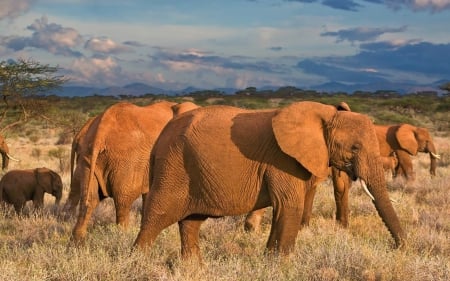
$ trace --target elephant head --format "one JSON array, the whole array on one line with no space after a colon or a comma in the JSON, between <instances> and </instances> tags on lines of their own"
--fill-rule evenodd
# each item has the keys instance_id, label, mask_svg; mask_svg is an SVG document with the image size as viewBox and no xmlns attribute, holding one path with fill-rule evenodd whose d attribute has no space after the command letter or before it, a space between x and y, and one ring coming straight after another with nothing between
<instances>
[{"instance_id":1,"label":"elephant head","mask_svg":"<svg viewBox=\"0 0 450 281\"><path fill-rule=\"evenodd\" d=\"M436 160L440 159L440 155L438 155L429 131L425 128L417 127L407 124L401 124L395 134L400 147L411 155L415 156L418 152L429 153L430 157L430 174L434 176L436 173Z\"/></svg>"},{"instance_id":2,"label":"elephant head","mask_svg":"<svg viewBox=\"0 0 450 281\"><path fill-rule=\"evenodd\" d=\"M0 135L0 152L2 156L2 169L4 170L8 168L9 162L10 159L16 161L20 161L16 159L9 154L9 148L3 136Z\"/></svg>"},{"instance_id":3,"label":"elephant head","mask_svg":"<svg viewBox=\"0 0 450 281\"><path fill-rule=\"evenodd\" d=\"M43 167L44 168L36 168L35 173L37 184L37 188L42 188L44 192L48 193L54 196L56 200L54 202L58 205L62 197L63 184L60 176L55 172L47 168Z\"/></svg>"},{"instance_id":4,"label":"elephant head","mask_svg":"<svg viewBox=\"0 0 450 281\"><path fill-rule=\"evenodd\" d=\"M335 107L314 103L302 102L293 104L279 111L272 121L274 133L281 150L295 159L304 167L315 176L319 178L326 178L329 171L327 167L331 166L339 170L346 172L351 179L355 180L359 178L366 184L373 197L374 204L378 212L394 239L397 247L402 246L406 238L388 195L381 156L374 126L369 117L354 112L344 111L337 111Z\"/></svg>"}]
</instances>

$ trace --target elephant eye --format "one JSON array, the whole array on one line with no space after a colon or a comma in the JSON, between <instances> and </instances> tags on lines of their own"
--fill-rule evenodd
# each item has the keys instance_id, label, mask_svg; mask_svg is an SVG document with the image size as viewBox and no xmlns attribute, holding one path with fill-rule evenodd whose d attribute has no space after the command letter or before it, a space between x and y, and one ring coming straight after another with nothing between
<instances>
[{"instance_id":1,"label":"elephant eye","mask_svg":"<svg viewBox=\"0 0 450 281\"><path fill-rule=\"evenodd\" d=\"M352 154L353 153L357 153L359 152L361 148L361 144L357 143L355 145L354 143L351 147Z\"/></svg>"}]
</instances>

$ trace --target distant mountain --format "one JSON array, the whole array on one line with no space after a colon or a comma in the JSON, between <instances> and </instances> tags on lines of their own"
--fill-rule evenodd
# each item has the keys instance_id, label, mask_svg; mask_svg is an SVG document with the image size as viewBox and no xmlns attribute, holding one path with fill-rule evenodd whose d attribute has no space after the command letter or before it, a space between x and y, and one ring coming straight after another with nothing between
<instances>
[{"instance_id":1,"label":"distant mountain","mask_svg":"<svg viewBox=\"0 0 450 281\"><path fill-rule=\"evenodd\" d=\"M152 86L142 83L132 83L121 87L117 86L102 88L83 86L73 86L67 85L53 91L50 94L68 97L73 97L77 96L82 97L95 95L108 96L141 96L147 94L153 94L182 95L204 91L215 91L226 94L234 94L241 89L229 88L224 88L206 89L194 87L188 87L177 91L164 89ZM350 85L334 81L309 87L298 87L305 90L311 90L330 93L336 93L341 92L351 94L357 91L373 92L380 91L393 91L401 94L421 92L432 91L439 93L445 92L438 87L450 81L447 80L441 80L425 85L402 83L393 83L389 82L362 84L354 84ZM257 89L257 91L276 91L281 87L268 85Z\"/></svg>"},{"instance_id":2,"label":"distant mountain","mask_svg":"<svg viewBox=\"0 0 450 281\"><path fill-rule=\"evenodd\" d=\"M139 96L147 94L172 94L174 93L160 88L150 86L146 84L142 83L131 83L133 84L128 84L122 87L117 86L102 88L91 87L77 86L65 86L53 91L51 94L62 96L71 97L80 96L80 97L96 95L107 96L118 96L122 95Z\"/></svg>"},{"instance_id":3,"label":"distant mountain","mask_svg":"<svg viewBox=\"0 0 450 281\"><path fill-rule=\"evenodd\" d=\"M351 94L357 91L375 92L378 91L391 91L396 92L400 94L415 93L417 92L432 91L439 93L443 91L438 88L445 82L437 81L431 84L427 84L419 85L421 84L399 83L386 82L380 83L356 84L349 85L337 82L330 82L310 87L311 91L312 90L327 92L332 93L343 92Z\"/></svg>"}]
</instances>

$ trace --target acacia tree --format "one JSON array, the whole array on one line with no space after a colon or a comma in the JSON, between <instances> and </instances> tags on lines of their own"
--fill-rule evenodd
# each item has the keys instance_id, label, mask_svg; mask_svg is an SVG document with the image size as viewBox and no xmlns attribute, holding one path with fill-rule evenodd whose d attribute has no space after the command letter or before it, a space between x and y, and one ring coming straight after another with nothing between
<instances>
[{"instance_id":1,"label":"acacia tree","mask_svg":"<svg viewBox=\"0 0 450 281\"><path fill-rule=\"evenodd\" d=\"M19 124L26 122L32 118L45 117L45 106L36 99L29 98L36 95L59 87L68 80L62 75L56 75L56 72L61 69L57 66L52 66L30 59L18 59L17 61L9 60L0 62L0 94L4 104L0 108L0 133ZM11 111L14 111L13 117L9 116Z\"/></svg>"},{"instance_id":2,"label":"acacia tree","mask_svg":"<svg viewBox=\"0 0 450 281\"><path fill-rule=\"evenodd\" d=\"M448 83L443 84L438 87L442 90L443 90L447 91L447 95L450 94L450 82L446 82Z\"/></svg>"}]
</instances>

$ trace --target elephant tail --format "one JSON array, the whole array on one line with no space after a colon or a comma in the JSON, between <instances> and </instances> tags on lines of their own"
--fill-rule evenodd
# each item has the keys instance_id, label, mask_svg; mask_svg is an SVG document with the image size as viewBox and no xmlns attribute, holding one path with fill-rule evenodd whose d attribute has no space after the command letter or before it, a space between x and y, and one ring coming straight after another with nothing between
<instances>
[{"instance_id":1,"label":"elephant tail","mask_svg":"<svg viewBox=\"0 0 450 281\"><path fill-rule=\"evenodd\" d=\"M97 129L96 135L93 142L92 147L90 161L90 165L88 181L86 186L87 190L87 197L89 194L89 192L94 192L91 189L92 184L97 180L98 186L102 191L102 192L105 197L109 197L109 195L106 188L105 183L101 176L97 175L97 178L95 173L96 169L97 161L99 154L105 150L105 141L100 132L106 128L102 127L101 118L100 123Z\"/></svg>"}]
</instances>

